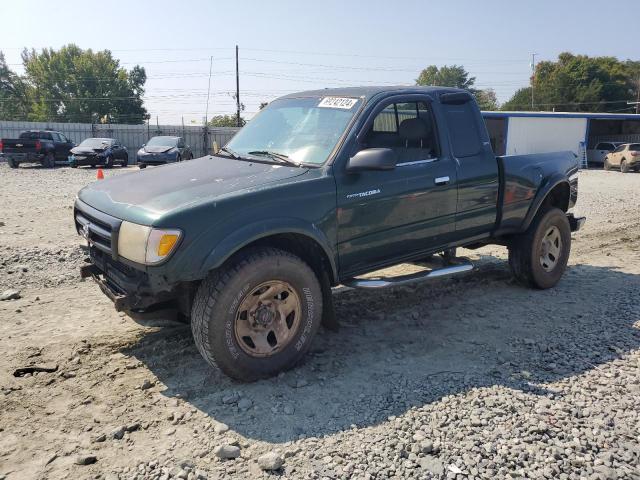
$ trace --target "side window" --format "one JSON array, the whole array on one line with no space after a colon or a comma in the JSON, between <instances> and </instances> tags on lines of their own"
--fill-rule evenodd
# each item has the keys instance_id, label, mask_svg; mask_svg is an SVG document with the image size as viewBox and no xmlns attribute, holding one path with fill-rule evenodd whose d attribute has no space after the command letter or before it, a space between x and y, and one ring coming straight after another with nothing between
<instances>
[{"instance_id":1,"label":"side window","mask_svg":"<svg viewBox=\"0 0 640 480\"><path fill-rule=\"evenodd\" d=\"M431 110L428 104L424 102L394 103L386 107L375 117L371 128L365 137L366 147L371 148L391 148L396 153L398 165L405 163L436 158L439 154L438 144Z\"/></svg>"},{"instance_id":2,"label":"side window","mask_svg":"<svg viewBox=\"0 0 640 480\"><path fill-rule=\"evenodd\" d=\"M625 145L620 145L622 146L618 146L613 152L613 153L617 153L623 151L625 149Z\"/></svg>"},{"instance_id":3,"label":"side window","mask_svg":"<svg viewBox=\"0 0 640 480\"><path fill-rule=\"evenodd\" d=\"M481 150L481 138L474 111L471 104L467 102L459 105L455 104L447 104L443 105L449 129L454 156L461 158L479 154Z\"/></svg>"},{"instance_id":4,"label":"side window","mask_svg":"<svg viewBox=\"0 0 640 480\"><path fill-rule=\"evenodd\" d=\"M68 143L69 141L67 137L64 134L60 133L59 132L60 141L64 143Z\"/></svg>"},{"instance_id":5,"label":"side window","mask_svg":"<svg viewBox=\"0 0 640 480\"><path fill-rule=\"evenodd\" d=\"M52 133L48 132L41 134L41 138L47 140L53 140L53 136Z\"/></svg>"},{"instance_id":6,"label":"side window","mask_svg":"<svg viewBox=\"0 0 640 480\"><path fill-rule=\"evenodd\" d=\"M379 113L374 120L372 130L373 132L386 133L397 133L397 122L395 104L391 104Z\"/></svg>"},{"instance_id":7,"label":"side window","mask_svg":"<svg viewBox=\"0 0 640 480\"><path fill-rule=\"evenodd\" d=\"M63 141L58 133L52 132L51 135L53 139L54 142L61 142Z\"/></svg>"},{"instance_id":8,"label":"side window","mask_svg":"<svg viewBox=\"0 0 640 480\"><path fill-rule=\"evenodd\" d=\"M398 116L398 124L401 125L404 120L417 118L418 114L417 103L398 103L396 105Z\"/></svg>"}]
</instances>

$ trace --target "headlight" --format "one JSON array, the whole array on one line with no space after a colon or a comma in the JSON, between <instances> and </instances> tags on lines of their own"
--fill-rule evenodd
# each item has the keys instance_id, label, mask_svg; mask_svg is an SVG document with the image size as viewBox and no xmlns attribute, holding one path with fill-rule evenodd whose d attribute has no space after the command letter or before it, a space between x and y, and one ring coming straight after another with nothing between
<instances>
[{"instance_id":1,"label":"headlight","mask_svg":"<svg viewBox=\"0 0 640 480\"><path fill-rule=\"evenodd\" d=\"M130 260L138 263L150 265L158 263L169 257L175 248L182 235L181 230L171 229L158 229L129 222L123 221L120 227L118 238L118 254Z\"/></svg>"}]
</instances>

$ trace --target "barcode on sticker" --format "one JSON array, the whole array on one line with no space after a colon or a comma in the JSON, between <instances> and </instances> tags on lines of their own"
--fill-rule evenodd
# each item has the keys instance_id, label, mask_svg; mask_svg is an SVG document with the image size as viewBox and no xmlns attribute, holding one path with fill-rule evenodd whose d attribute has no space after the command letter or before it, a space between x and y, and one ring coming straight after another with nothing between
<instances>
[{"instance_id":1,"label":"barcode on sticker","mask_svg":"<svg viewBox=\"0 0 640 480\"><path fill-rule=\"evenodd\" d=\"M340 97L324 97L317 107L330 108L350 109L357 103L357 99L352 98Z\"/></svg>"}]
</instances>

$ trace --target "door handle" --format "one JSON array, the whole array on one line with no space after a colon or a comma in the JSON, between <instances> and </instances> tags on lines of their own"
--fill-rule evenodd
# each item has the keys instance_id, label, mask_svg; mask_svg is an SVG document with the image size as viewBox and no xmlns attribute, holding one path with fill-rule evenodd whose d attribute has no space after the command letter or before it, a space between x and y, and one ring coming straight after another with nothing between
<instances>
[{"instance_id":1,"label":"door handle","mask_svg":"<svg viewBox=\"0 0 640 480\"><path fill-rule=\"evenodd\" d=\"M450 177L448 176L445 176L441 177L437 177L434 179L434 183L437 185L445 185L449 183L450 179Z\"/></svg>"}]
</instances>

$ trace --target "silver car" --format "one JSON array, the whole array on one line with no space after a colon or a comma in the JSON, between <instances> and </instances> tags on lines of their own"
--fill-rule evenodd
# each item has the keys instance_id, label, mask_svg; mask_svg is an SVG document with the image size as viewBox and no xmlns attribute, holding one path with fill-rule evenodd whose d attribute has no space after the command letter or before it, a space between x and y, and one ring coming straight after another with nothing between
<instances>
[{"instance_id":1,"label":"silver car","mask_svg":"<svg viewBox=\"0 0 640 480\"><path fill-rule=\"evenodd\" d=\"M612 152L620 145L625 142L600 142L592 149L587 149L587 159L589 165L595 165L600 166L604 165L604 160L607 154Z\"/></svg>"}]
</instances>

